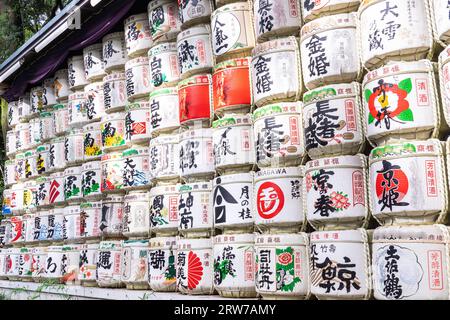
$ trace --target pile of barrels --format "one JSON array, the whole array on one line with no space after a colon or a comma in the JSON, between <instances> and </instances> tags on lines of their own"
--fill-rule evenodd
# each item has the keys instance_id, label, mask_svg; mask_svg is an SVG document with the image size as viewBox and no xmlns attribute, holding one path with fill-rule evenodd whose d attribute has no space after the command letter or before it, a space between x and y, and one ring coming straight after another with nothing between
<instances>
[{"instance_id":1,"label":"pile of barrels","mask_svg":"<svg viewBox=\"0 0 450 320\"><path fill-rule=\"evenodd\" d=\"M449 299L450 235L447 225L449 197L448 162L450 123L450 45L450 23L448 3L442 0L311 0L197 1L151 0L146 13L131 16L124 21L124 32L113 33L68 60L68 69L61 70L9 106L4 200L0 236L0 278L25 281L56 279L67 284L180 292L184 294L219 294L225 297L258 297L268 299Z\"/></svg>"}]
</instances>

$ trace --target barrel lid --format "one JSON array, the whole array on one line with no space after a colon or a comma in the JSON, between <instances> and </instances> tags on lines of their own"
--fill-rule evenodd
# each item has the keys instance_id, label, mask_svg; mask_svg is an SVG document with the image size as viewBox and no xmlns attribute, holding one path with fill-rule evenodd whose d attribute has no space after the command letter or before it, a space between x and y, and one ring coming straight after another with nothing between
<instances>
[{"instance_id":1,"label":"barrel lid","mask_svg":"<svg viewBox=\"0 0 450 320\"><path fill-rule=\"evenodd\" d=\"M101 160L101 161L116 160L121 160L123 158L122 153L123 152L111 152L113 153L104 154L102 155Z\"/></svg>"},{"instance_id":2,"label":"barrel lid","mask_svg":"<svg viewBox=\"0 0 450 320\"><path fill-rule=\"evenodd\" d=\"M175 237L156 237L149 240L149 244L150 248L155 249L159 248L160 249L175 249L177 244L177 238Z\"/></svg>"},{"instance_id":3,"label":"barrel lid","mask_svg":"<svg viewBox=\"0 0 450 320\"><path fill-rule=\"evenodd\" d=\"M198 74L187 78L178 82L178 90L181 90L187 87L195 85L207 85L211 86L212 84L212 76L209 74Z\"/></svg>"},{"instance_id":4,"label":"barrel lid","mask_svg":"<svg viewBox=\"0 0 450 320\"><path fill-rule=\"evenodd\" d=\"M149 148L147 147L133 147L123 151L122 155L123 157L142 156L148 156L149 154Z\"/></svg>"},{"instance_id":5,"label":"barrel lid","mask_svg":"<svg viewBox=\"0 0 450 320\"><path fill-rule=\"evenodd\" d=\"M103 81L97 81L99 82L94 82L89 84L85 86L84 91L86 95L90 92L93 91L101 91L102 94L103 92Z\"/></svg>"},{"instance_id":6,"label":"barrel lid","mask_svg":"<svg viewBox=\"0 0 450 320\"><path fill-rule=\"evenodd\" d=\"M146 109L150 109L150 105L149 101L145 100L147 101L137 101L133 103L129 103L126 107L127 112L128 111L135 110Z\"/></svg>"},{"instance_id":7,"label":"barrel lid","mask_svg":"<svg viewBox=\"0 0 450 320\"><path fill-rule=\"evenodd\" d=\"M249 68L249 67L251 63L251 57L246 57L242 58L235 58L224 61L217 64L213 67L213 74L220 72L227 69L237 68L244 67Z\"/></svg>"},{"instance_id":8,"label":"barrel lid","mask_svg":"<svg viewBox=\"0 0 450 320\"><path fill-rule=\"evenodd\" d=\"M206 249L211 249L213 246L213 242L211 238L201 239L189 239L177 237L177 247L179 251L195 250Z\"/></svg>"},{"instance_id":9,"label":"barrel lid","mask_svg":"<svg viewBox=\"0 0 450 320\"><path fill-rule=\"evenodd\" d=\"M120 250L122 246L122 241L101 241L99 245L99 250Z\"/></svg>"},{"instance_id":10,"label":"barrel lid","mask_svg":"<svg viewBox=\"0 0 450 320\"><path fill-rule=\"evenodd\" d=\"M260 170L261 171L255 173L255 182L262 180L277 178L296 177L303 177L304 175L304 169L303 165L298 167L294 167L274 168L264 168Z\"/></svg>"},{"instance_id":11,"label":"barrel lid","mask_svg":"<svg viewBox=\"0 0 450 320\"><path fill-rule=\"evenodd\" d=\"M195 182L197 183L192 183L181 185L179 185L179 190L180 194L186 193L189 192L200 192L211 191L212 189L212 183L210 182Z\"/></svg>"},{"instance_id":12,"label":"barrel lid","mask_svg":"<svg viewBox=\"0 0 450 320\"><path fill-rule=\"evenodd\" d=\"M323 158L315 160L308 161L305 166L306 173L310 171L319 169L320 168L342 168L346 167L366 169L366 158L363 154L359 154L355 155L339 156L335 157Z\"/></svg>"},{"instance_id":13,"label":"barrel lid","mask_svg":"<svg viewBox=\"0 0 450 320\"><path fill-rule=\"evenodd\" d=\"M202 35L206 35L211 36L211 30L210 25L206 24L200 24L195 26L194 26L183 31L178 34L177 39L177 43L179 43L183 40L188 37Z\"/></svg>"},{"instance_id":14,"label":"barrel lid","mask_svg":"<svg viewBox=\"0 0 450 320\"><path fill-rule=\"evenodd\" d=\"M90 170L94 169L93 170L97 169L97 170L101 168L101 161L97 161L86 162L82 164L82 171Z\"/></svg>"},{"instance_id":15,"label":"barrel lid","mask_svg":"<svg viewBox=\"0 0 450 320\"><path fill-rule=\"evenodd\" d=\"M102 42L105 42L109 40L118 38L119 40L124 41L124 33L123 31L121 32L115 32L108 34L102 38Z\"/></svg>"},{"instance_id":16,"label":"barrel lid","mask_svg":"<svg viewBox=\"0 0 450 320\"><path fill-rule=\"evenodd\" d=\"M178 87L165 87L167 88L162 88L155 90L150 93L150 99L155 98L161 96L170 95L174 95L178 97Z\"/></svg>"},{"instance_id":17,"label":"barrel lid","mask_svg":"<svg viewBox=\"0 0 450 320\"><path fill-rule=\"evenodd\" d=\"M124 22L125 25L129 24L135 21L140 21L144 20L148 22L148 16L147 12L142 13L129 16Z\"/></svg>"},{"instance_id":18,"label":"barrel lid","mask_svg":"<svg viewBox=\"0 0 450 320\"><path fill-rule=\"evenodd\" d=\"M357 14L355 13L343 13L341 14L331 15L318 18L305 24L301 29L301 42L313 35L327 30L334 29L350 27L356 28Z\"/></svg>"},{"instance_id":19,"label":"barrel lid","mask_svg":"<svg viewBox=\"0 0 450 320\"><path fill-rule=\"evenodd\" d=\"M294 245L292 246L299 245L308 245L308 235L305 233L297 233L295 234L262 234L264 235L257 234L255 237L255 246L279 246Z\"/></svg>"},{"instance_id":20,"label":"barrel lid","mask_svg":"<svg viewBox=\"0 0 450 320\"><path fill-rule=\"evenodd\" d=\"M394 242L398 241L407 242L415 242L419 241L428 242L440 242L444 243L449 241L448 236L448 231L444 231L449 227L442 225L419 225L415 226L388 226L380 227L376 228L373 234L373 242Z\"/></svg>"},{"instance_id":21,"label":"barrel lid","mask_svg":"<svg viewBox=\"0 0 450 320\"><path fill-rule=\"evenodd\" d=\"M180 141L187 140L187 139L204 138L212 138L213 130L212 128L200 128L198 129L194 129L185 131L180 134Z\"/></svg>"},{"instance_id":22,"label":"barrel lid","mask_svg":"<svg viewBox=\"0 0 450 320\"><path fill-rule=\"evenodd\" d=\"M302 103L300 102L280 102L278 103L270 104L256 109L253 113L253 120L256 121L267 116L271 116L291 114L293 113L300 114Z\"/></svg>"},{"instance_id":23,"label":"barrel lid","mask_svg":"<svg viewBox=\"0 0 450 320\"><path fill-rule=\"evenodd\" d=\"M150 197L154 197L158 195L163 195L178 194L179 192L180 184L174 184L172 185L167 185L157 186L150 189Z\"/></svg>"},{"instance_id":24,"label":"barrel lid","mask_svg":"<svg viewBox=\"0 0 450 320\"><path fill-rule=\"evenodd\" d=\"M251 126L252 124L252 118L251 114L243 115L234 114L230 114L230 115L225 116L213 122L212 127L215 128L220 128L232 126L237 126L244 125Z\"/></svg>"},{"instance_id":25,"label":"barrel lid","mask_svg":"<svg viewBox=\"0 0 450 320\"><path fill-rule=\"evenodd\" d=\"M253 181L253 172L248 172L250 173L239 173L227 175L224 175L214 178L213 183L213 187L215 187L220 184L221 185L227 184L244 183L252 183Z\"/></svg>"},{"instance_id":26,"label":"barrel lid","mask_svg":"<svg viewBox=\"0 0 450 320\"><path fill-rule=\"evenodd\" d=\"M148 247L149 243L149 240L124 240L123 245L123 247Z\"/></svg>"},{"instance_id":27,"label":"barrel lid","mask_svg":"<svg viewBox=\"0 0 450 320\"><path fill-rule=\"evenodd\" d=\"M420 60L418 61L390 61L385 65L379 68L367 73L364 78L362 84L363 88L370 82L378 82L378 80L384 78L388 76L392 76L397 74L404 73L422 72L426 73L433 72L433 66L429 60Z\"/></svg>"},{"instance_id":28,"label":"barrel lid","mask_svg":"<svg viewBox=\"0 0 450 320\"><path fill-rule=\"evenodd\" d=\"M363 229L358 229L356 230L345 230L323 231L318 231L310 233L310 239L311 243L318 242L357 242L364 243L365 239L367 239L367 235L365 236L362 234L367 232Z\"/></svg>"},{"instance_id":29,"label":"barrel lid","mask_svg":"<svg viewBox=\"0 0 450 320\"><path fill-rule=\"evenodd\" d=\"M145 191L134 191L130 192L124 196L124 202L137 201L149 201L149 192Z\"/></svg>"},{"instance_id":30,"label":"barrel lid","mask_svg":"<svg viewBox=\"0 0 450 320\"><path fill-rule=\"evenodd\" d=\"M252 60L257 58L257 56L262 55L273 52L280 51L290 51L299 52L299 45L297 40L293 35L288 37L282 38L269 41L258 44L255 47L252 51Z\"/></svg>"},{"instance_id":31,"label":"barrel lid","mask_svg":"<svg viewBox=\"0 0 450 320\"><path fill-rule=\"evenodd\" d=\"M148 56L149 58L155 55L161 54L163 53L170 52L177 53L177 44L174 40L173 42L170 42L158 44L154 45L148 52Z\"/></svg>"},{"instance_id":32,"label":"barrel lid","mask_svg":"<svg viewBox=\"0 0 450 320\"><path fill-rule=\"evenodd\" d=\"M126 78L124 73L114 72L116 73L113 73L104 77L103 80L104 84L106 82L120 81L124 81Z\"/></svg>"},{"instance_id":33,"label":"barrel lid","mask_svg":"<svg viewBox=\"0 0 450 320\"><path fill-rule=\"evenodd\" d=\"M253 245L255 241L255 234L221 234L223 235L218 235L214 237L214 243L215 245L220 244L236 244L249 243Z\"/></svg>"},{"instance_id":34,"label":"barrel lid","mask_svg":"<svg viewBox=\"0 0 450 320\"><path fill-rule=\"evenodd\" d=\"M360 90L361 85L355 81L351 83L339 84L333 84L320 87L314 89L306 92L303 96L303 102L305 106L315 102L325 100L336 99L351 96L359 96L361 88Z\"/></svg>"},{"instance_id":35,"label":"barrel lid","mask_svg":"<svg viewBox=\"0 0 450 320\"><path fill-rule=\"evenodd\" d=\"M178 144L180 140L180 138L179 134L174 134L172 135L167 135L159 136L155 138L150 141L150 147L153 147L158 145L171 144Z\"/></svg>"},{"instance_id":36,"label":"barrel lid","mask_svg":"<svg viewBox=\"0 0 450 320\"><path fill-rule=\"evenodd\" d=\"M146 65L146 67L149 63L149 60L147 56L141 56L143 57L139 57L132 59L128 60L125 64L125 69L127 70L134 67L142 65Z\"/></svg>"},{"instance_id":37,"label":"barrel lid","mask_svg":"<svg viewBox=\"0 0 450 320\"><path fill-rule=\"evenodd\" d=\"M440 145L440 141L436 139L430 139L425 141L407 141L400 143L392 144L388 144L384 146L377 147L372 150L369 157L370 164L384 159L391 158L399 158L407 156L405 155L428 156L432 155L437 156L441 156L443 152Z\"/></svg>"},{"instance_id":38,"label":"barrel lid","mask_svg":"<svg viewBox=\"0 0 450 320\"><path fill-rule=\"evenodd\" d=\"M98 43L91 45L84 48L83 51L84 55L88 54L91 51L95 51L104 49L103 48L103 44L101 43Z\"/></svg>"}]
</instances>

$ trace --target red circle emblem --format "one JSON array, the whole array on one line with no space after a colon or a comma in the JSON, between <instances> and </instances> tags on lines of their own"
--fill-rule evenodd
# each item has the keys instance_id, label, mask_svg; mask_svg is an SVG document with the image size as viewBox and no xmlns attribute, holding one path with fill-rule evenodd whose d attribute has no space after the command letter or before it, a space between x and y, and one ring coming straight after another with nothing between
<instances>
[{"instance_id":1,"label":"red circle emblem","mask_svg":"<svg viewBox=\"0 0 450 320\"><path fill-rule=\"evenodd\" d=\"M406 195L408 191L409 187L409 182L407 177L405 173L400 169L393 170L392 179L395 183L387 181L383 175L383 174L379 173L376 178L376 194L378 199L381 200L383 196L383 191L386 193L390 191L391 189L395 188L398 194L397 201L401 201Z\"/></svg>"},{"instance_id":2,"label":"red circle emblem","mask_svg":"<svg viewBox=\"0 0 450 320\"><path fill-rule=\"evenodd\" d=\"M278 215L284 206L284 196L283 192L280 187L272 182L264 182L259 188L257 194L257 206L258 214L264 219L270 219Z\"/></svg>"}]
</instances>

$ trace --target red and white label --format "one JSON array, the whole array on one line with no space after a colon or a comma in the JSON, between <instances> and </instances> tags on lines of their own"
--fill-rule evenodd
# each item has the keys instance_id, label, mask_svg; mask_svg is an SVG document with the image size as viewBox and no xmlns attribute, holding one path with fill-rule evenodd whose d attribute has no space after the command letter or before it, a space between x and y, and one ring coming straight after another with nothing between
<instances>
[{"instance_id":1,"label":"red and white label","mask_svg":"<svg viewBox=\"0 0 450 320\"><path fill-rule=\"evenodd\" d=\"M257 199L257 208L259 216L264 219L269 219L273 218L279 214L283 208L285 200L283 192L279 186L272 182L265 182L258 188Z\"/></svg>"}]
</instances>

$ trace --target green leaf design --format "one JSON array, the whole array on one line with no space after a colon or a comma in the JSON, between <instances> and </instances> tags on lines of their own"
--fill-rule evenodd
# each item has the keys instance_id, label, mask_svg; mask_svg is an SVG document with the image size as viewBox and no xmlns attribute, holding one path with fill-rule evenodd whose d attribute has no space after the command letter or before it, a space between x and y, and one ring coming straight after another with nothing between
<instances>
[{"instance_id":1,"label":"green leaf design","mask_svg":"<svg viewBox=\"0 0 450 320\"><path fill-rule=\"evenodd\" d=\"M369 111L368 122L368 124L374 123L373 122L375 119Z\"/></svg>"},{"instance_id":2,"label":"green leaf design","mask_svg":"<svg viewBox=\"0 0 450 320\"><path fill-rule=\"evenodd\" d=\"M100 186L99 183L94 183L91 189L91 192L95 192L99 190Z\"/></svg>"},{"instance_id":3,"label":"green leaf design","mask_svg":"<svg viewBox=\"0 0 450 320\"><path fill-rule=\"evenodd\" d=\"M372 95L372 91L368 89L366 89L364 93L365 94L365 98L366 102L368 102L371 95Z\"/></svg>"},{"instance_id":4,"label":"green leaf design","mask_svg":"<svg viewBox=\"0 0 450 320\"><path fill-rule=\"evenodd\" d=\"M410 77L399 82L398 87L403 90L404 90L408 93L410 93L412 89L412 82Z\"/></svg>"},{"instance_id":5,"label":"green leaf design","mask_svg":"<svg viewBox=\"0 0 450 320\"><path fill-rule=\"evenodd\" d=\"M413 112L412 113L411 109L407 109L400 113L397 117L399 120L406 121L414 121Z\"/></svg>"}]
</instances>

